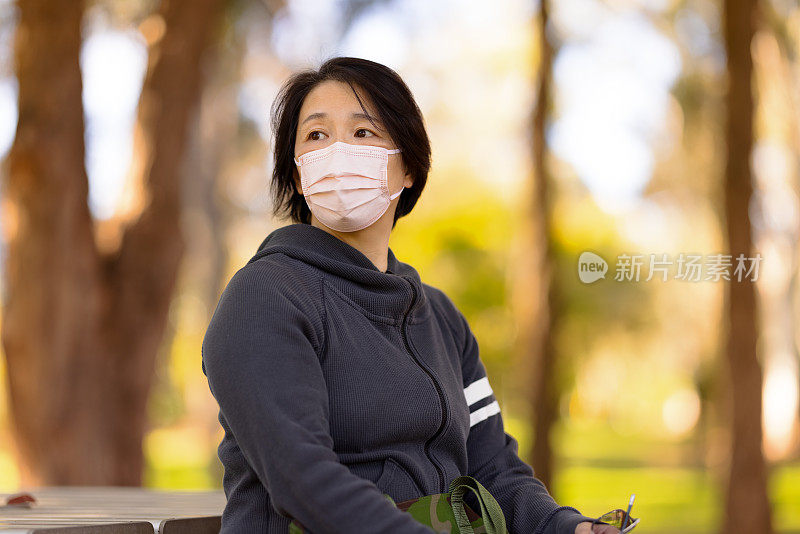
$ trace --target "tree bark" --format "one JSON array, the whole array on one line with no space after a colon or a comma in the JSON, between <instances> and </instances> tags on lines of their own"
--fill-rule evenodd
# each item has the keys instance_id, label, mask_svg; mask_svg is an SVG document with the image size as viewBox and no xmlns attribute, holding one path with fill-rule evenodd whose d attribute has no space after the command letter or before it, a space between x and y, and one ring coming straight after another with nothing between
<instances>
[{"instance_id":1,"label":"tree bark","mask_svg":"<svg viewBox=\"0 0 800 534\"><path fill-rule=\"evenodd\" d=\"M6 295L2 336L6 356L11 419L17 439L18 450L32 480L51 483L86 482L105 475L112 469L103 451L109 446L110 436L96 431L97 423L113 417L99 386L108 370L99 339L102 290L99 283L101 268L93 240L91 215L87 206L88 182L84 165L84 129L79 58L83 5L79 2L52 2L20 1L15 47L19 116L15 139L8 156L8 171L4 201L10 223L7 230Z\"/></svg>"},{"instance_id":2,"label":"tree bark","mask_svg":"<svg viewBox=\"0 0 800 534\"><path fill-rule=\"evenodd\" d=\"M767 494L767 474L762 449L762 371L757 355L757 322L754 286L750 280L737 281L733 276L727 287L728 313L727 336L727 352L732 400L730 469L727 486L725 518L721 532L772 533L770 506ZM725 176L725 211L729 251L734 259L740 254L751 258L753 254L749 209L752 190L752 176L750 158L753 141L753 112L751 44L756 23L757 0L724 0L724 31L726 47L728 80L726 137L727 145Z\"/></svg>"},{"instance_id":3,"label":"tree bark","mask_svg":"<svg viewBox=\"0 0 800 534\"><path fill-rule=\"evenodd\" d=\"M159 14L167 28L152 50L140 102L136 140L141 166L137 168L143 184L142 212L124 231L118 249L102 251L95 242L93 221L87 204L88 182L84 165L84 131L79 60L83 3L42 0L20 0L15 60L19 86L19 123L10 155L5 202L10 215L5 308L2 336L7 362L12 424L16 435L25 484L140 485L143 467L142 441L146 428L146 407L157 351L163 335L184 244L180 228L180 167L186 142L188 121L196 103L201 82L201 59L209 41L222 0L162 1Z\"/></svg>"},{"instance_id":4,"label":"tree bark","mask_svg":"<svg viewBox=\"0 0 800 534\"><path fill-rule=\"evenodd\" d=\"M551 443L551 431L557 419L559 390L555 376L556 350L554 339L559 315L558 304L559 300L558 289L554 279L554 252L550 237L551 219L550 186L551 178L546 164L547 152L545 133L550 107L553 54L553 47L547 36L547 28L549 17L548 0L541 0L539 6L539 40L540 52L538 90L533 116L533 150L534 184L529 216L532 239L528 250L534 262L530 274L530 283L536 286L531 293L537 301L535 311L524 318L527 322L523 330L528 332L525 351L531 365L530 372L531 384L529 402L532 416L533 440L530 452L531 463L536 475L546 486L550 487L553 473L553 455Z\"/></svg>"}]
</instances>

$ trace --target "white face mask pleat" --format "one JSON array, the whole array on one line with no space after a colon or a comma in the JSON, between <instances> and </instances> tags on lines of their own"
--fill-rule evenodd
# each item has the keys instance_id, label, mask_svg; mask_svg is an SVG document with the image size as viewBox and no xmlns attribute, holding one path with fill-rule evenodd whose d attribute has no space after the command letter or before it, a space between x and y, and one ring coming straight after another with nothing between
<instances>
[{"instance_id":1,"label":"white face mask pleat","mask_svg":"<svg viewBox=\"0 0 800 534\"><path fill-rule=\"evenodd\" d=\"M402 188L394 194L390 193L387 174L389 154L399 153L401 149L389 150L383 147L366 145L353 145L338 141L324 148L305 153L294 160L300 172L302 188L307 204L314 215L322 224L336 231L351 232L368 227L380 218L387 210L391 201L402 193Z\"/></svg>"}]
</instances>

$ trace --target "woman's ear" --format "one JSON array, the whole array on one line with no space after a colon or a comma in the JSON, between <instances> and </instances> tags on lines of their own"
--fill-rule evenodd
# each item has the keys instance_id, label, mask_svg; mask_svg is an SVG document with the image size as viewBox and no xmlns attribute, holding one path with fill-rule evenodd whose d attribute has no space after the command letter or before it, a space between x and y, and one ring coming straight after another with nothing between
<instances>
[{"instance_id":1,"label":"woman's ear","mask_svg":"<svg viewBox=\"0 0 800 534\"><path fill-rule=\"evenodd\" d=\"M296 191L298 194L303 195L302 186L299 174L296 168L293 171L293 178Z\"/></svg>"},{"instance_id":2,"label":"woman's ear","mask_svg":"<svg viewBox=\"0 0 800 534\"><path fill-rule=\"evenodd\" d=\"M413 186L414 179L407 167L405 161L403 161L402 164L403 165L404 177L403 183L404 187L408 187L409 188Z\"/></svg>"}]
</instances>

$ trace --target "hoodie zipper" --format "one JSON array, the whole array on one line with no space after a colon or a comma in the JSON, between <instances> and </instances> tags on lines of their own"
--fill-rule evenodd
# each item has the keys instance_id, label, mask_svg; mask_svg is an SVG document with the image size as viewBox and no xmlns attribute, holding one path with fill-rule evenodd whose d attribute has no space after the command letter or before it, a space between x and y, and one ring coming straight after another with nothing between
<instances>
[{"instance_id":1,"label":"hoodie zipper","mask_svg":"<svg viewBox=\"0 0 800 534\"><path fill-rule=\"evenodd\" d=\"M409 282L413 295L411 303L404 315L401 331L403 339L406 349L416 363L429 377L435 386L440 402L442 409L442 419L439 427L433 436L426 441L424 448L426 455L436 469L440 483L440 487L439 491L446 491L445 486L444 474L442 469L430 453L430 446L433 441L438 438L445 426L447 415L447 411L444 394L440 385L435 378L433 374L417 357L411 349L407 337L406 328L408 316L411 309L415 305L417 293L413 283Z\"/></svg>"}]
</instances>

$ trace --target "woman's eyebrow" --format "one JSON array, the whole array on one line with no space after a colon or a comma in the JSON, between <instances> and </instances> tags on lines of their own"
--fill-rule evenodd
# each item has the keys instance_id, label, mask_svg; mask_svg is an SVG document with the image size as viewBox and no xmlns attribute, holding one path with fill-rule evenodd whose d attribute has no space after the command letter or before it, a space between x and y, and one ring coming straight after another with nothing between
<instances>
[{"instance_id":1,"label":"woman's eyebrow","mask_svg":"<svg viewBox=\"0 0 800 534\"><path fill-rule=\"evenodd\" d=\"M370 122L381 123L380 119L377 117L363 113L352 113L350 118L357 119L362 119L370 121Z\"/></svg>"},{"instance_id":2,"label":"woman's eyebrow","mask_svg":"<svg viewBox=\"0 0 800 534\"><path fill-rule=\"evenodd\" d=\"M323 112L316 112L311 114L302 121L301 124L302 125L311 120L321 118L326 118L327 114Z\"/></svg>"},{"instance_id":3,"label":"woman's eyebrow","mask_svg":"<svg viewBox=\"0 0 800 534\"><path fill-rule=\"evenodd\" d=\"M351 114L351 119L366 120L374 124L382 125L381 120L377 117L361 112L355 112ZM316 112L309 115L301 122L299 126L302 126L309 121L316 119L324 119L328 117L327 113L323 112Z\"/></svg>"}]
</instances>

